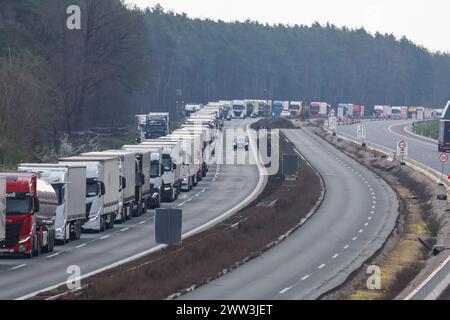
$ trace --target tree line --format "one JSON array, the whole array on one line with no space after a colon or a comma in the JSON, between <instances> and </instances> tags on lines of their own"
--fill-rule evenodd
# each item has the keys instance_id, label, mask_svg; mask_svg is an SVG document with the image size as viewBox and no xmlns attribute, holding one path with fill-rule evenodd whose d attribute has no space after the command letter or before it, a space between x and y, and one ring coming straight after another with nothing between
<instances>
[{"instance_id":1,"label":"tree line","mask_svg":"<svg viewBox=\"0 0 450 320\"><path fill-rule=\"evenodd\" d=\"M189 18L186 14L178 14L164 10L160 5L144 10L127 6L120 0L0 0L0 128L0 164L33 157L37 145L58 150L62 135L96 126L118 126L132 124L134 114L152 111L169 111L175 116L184 102L205 102L219 99L256 98L288 100L325 101L334 104L348 102L370 106L377 104L442 106L450 95L450 56L445 53L432 53L404 38L398 40L392 35L379 33L372 35L361 29L338 28L332 24L305 26L269 25L251 21L227 23L222 21ZM81 30L71 30L66 27L67 7L75 4L81 8Z\"/></svg>"}]
</instances>

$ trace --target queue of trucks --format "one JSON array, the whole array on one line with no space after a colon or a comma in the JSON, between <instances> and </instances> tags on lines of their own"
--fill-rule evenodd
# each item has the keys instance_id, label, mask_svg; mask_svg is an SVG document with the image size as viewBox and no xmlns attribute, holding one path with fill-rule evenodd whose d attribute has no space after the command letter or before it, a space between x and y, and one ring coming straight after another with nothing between
<instances>
[{"instance_id":1,"label":"queue of trucks","mask_svg":"<svg viewBox=\"0 0 450 320\"><path fill-rule=\"evenodd\" d=\"M223 118L230 105L221 101L203 106L190 113L190 118L176 130L169 132L169 114L159 112L136 116L138 144L122 146L121 150L110 150L83 153L79 155L62 158L53 164L26 163L18 164L17 171L0 173L0 255L21 255L27 257L37 256L44 252L52 252L56 244L64 245L70 241L80 239L82 232L102 232L128 220L142 215L149 209L159 208L162 202L174 202L182 191L190 191L205 177L209 169L209 160L215 152L215 140L224 124Z\"/></svg>"}]
</instances>

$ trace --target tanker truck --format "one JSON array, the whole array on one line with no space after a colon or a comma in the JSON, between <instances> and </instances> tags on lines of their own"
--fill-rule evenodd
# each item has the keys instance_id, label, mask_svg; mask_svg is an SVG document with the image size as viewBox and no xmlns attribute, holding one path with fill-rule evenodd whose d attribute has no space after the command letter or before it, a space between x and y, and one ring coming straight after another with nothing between
<instances>
[{"instance_id":1,"label":"tanker truck","mask_svg":"<svg viewBox=\"0 0 450 320\"><path fill-rule=\"evenodd\" d=\"M35 173L16 172L12 173L0 173L0 176L6 177L6 237L4 241L0 242L0 255L18 254L30 258L33 256L39 256L41 252L51 252L54 250L55 238L55 218L57 207L57 196L53 187L48 183L40 178Z\"/></svg>"}]
</instances>

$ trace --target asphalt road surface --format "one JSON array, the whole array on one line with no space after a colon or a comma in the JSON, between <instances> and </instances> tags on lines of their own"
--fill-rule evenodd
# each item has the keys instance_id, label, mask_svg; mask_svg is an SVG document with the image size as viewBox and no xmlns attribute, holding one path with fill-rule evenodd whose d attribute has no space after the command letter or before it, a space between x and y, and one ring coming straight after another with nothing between
<instances>
[{"instance_id":1,"label":"asphalt road surface","mask_svg":"<svg viewBox=\"0 0 450 320\"><path fill-rule=\"evenodd\" d=\"M67 271L68 267L74 265L80 267L82 274L89 273L121 260L140 253L156 246L154 239L154 209L141 217L133 219L122 225L115 225L114 229L98 234L83 234L81 240L72 242L65 246L57 246L53 253L41 255L40 257L29 259L0 258L0 299L15 299L57 284L66 281L70 275ZM173 203L164 203L162 207L175 207L183 209L183 233L188 232L214 219L241 202L256 188L259 180L259 173L256 165L246 164L222 164L210 166L210 170L206 178L201 181L198 186L188 193L181 193L179 199ZM256 121L253 119L227 121L224 128L245 128L248 123ZM228 145L227 149L232 150Z\"/></svg>"},{"instance_id":2,"label":"asphalt road surface","mask_svg":"<svg viewBox=\"0 0 450 320\"><path fill-rule=\"evenodd\" d=\"M283 242L265 253L223 276L179 298L192 300L199 299L314 299L343 283L347 277L380 248L393 229L398 213L398 202L395 194L389 186L376 175L316 136L304 130L282 130L286 135L321 174L324 180L326 191L323 203L315 214L298 230Z\"/></svg>"},{"instance_id":3,"label":"asphalt road surface","mask_svg":"<svg viewBox=\"0 0 450 320\"><path fill-rule=\"evenodd\" d=\"M413 121L398 121L392 120L390 121L363 121L366 127L367 141L389 148L393 152L395 153L397 141L404 140L408 142L408 157L441 172L442 165L439 159L440 151L438 153L437 142L409 133L404 128ZM337 132L349 135L356 138L356 125L345 125L338 127ZM446 164L444 167L444 173L446 177L450 173L450 164Z\"/></svg>"}]
</instances>

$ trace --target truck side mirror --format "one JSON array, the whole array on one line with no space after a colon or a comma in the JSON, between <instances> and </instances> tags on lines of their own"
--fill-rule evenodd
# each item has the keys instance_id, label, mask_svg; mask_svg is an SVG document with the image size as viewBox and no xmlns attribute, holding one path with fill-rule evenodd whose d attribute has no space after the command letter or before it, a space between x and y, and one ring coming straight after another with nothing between
<instances>
[{"instance_id":1,"label":"truck side mirror","mask_svg":"<svg viewBox=\"0 0 450 320\"><path fill-rule=\"evenodd\" d=\"M33 197L32 200L32 204L33 212L39 212L40 210L40 203L38 198L37 197Z\"/></svg>"},{"instance_id":2,"label":"truck side mirror","mask_svg":"<svg viewBox=\"0 0 450 320\"><path fill-rule=\"evenodd\" d=\"M164 174L165 170L164 165L162 165L161 163L160 168L161 175Z\"/></svg>"},{"instance_id":3,"label":"truck side mirror","mask_svg":"<svg viewBox=\"0 0 450 320\"><path fill-rule=\"evenodd\" d=\"M106 194L105 184L104 183L100 181L99 183L100 185L100 195L102 196Z\"/></svg>"},{"instance_id":4,"label":"truck side mirror","mask_svg":"<svg viewBox=\"0 0 450 320\"><path fill-rule=\"evenodd\" d=\"M125 189L127 186L126 178L122 176L121 179L121 183L122 189Z\"/></svg>"},{"instance_id":5,"label":"truck side mirror","mask_svg":"<svg viewBox=\"0 0 450 320\"><path fill-rule=\"evenodd\" d=\"M177 165L175 164L173 164L173 170L176 170L177 169Z\"/></svg>"}]
</instances>

